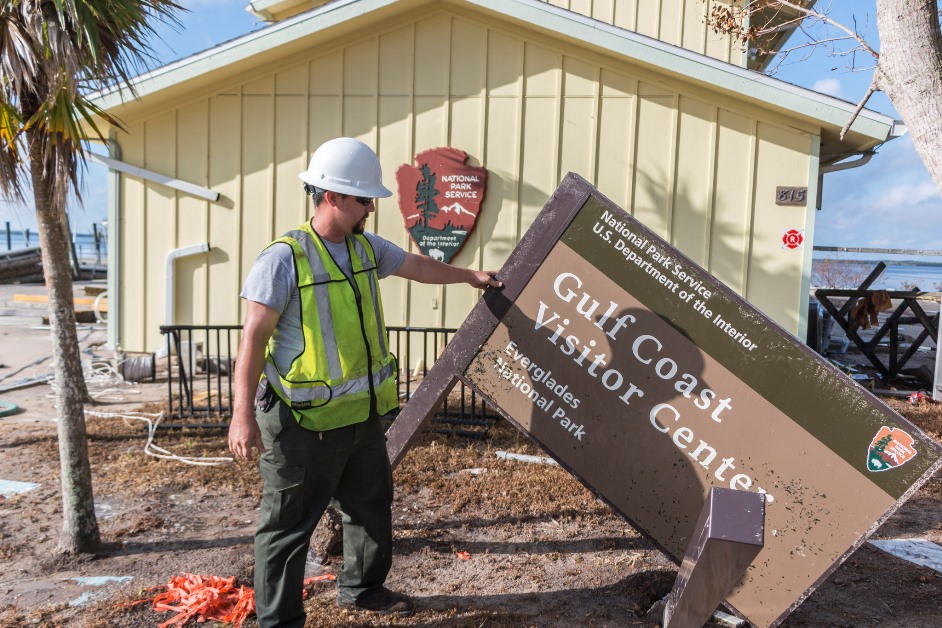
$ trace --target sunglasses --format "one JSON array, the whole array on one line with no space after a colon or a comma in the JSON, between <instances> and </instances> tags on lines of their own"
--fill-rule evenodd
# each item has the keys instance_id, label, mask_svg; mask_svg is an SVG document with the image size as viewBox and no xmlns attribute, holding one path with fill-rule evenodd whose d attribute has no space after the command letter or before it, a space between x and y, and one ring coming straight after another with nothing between
<instances>
[{"instance_id":1,"label":"sunglasses","mask_svg":"<svg viewBox=\"0 0 942 628\"><path fill-rule=\"evenodd\" d=\"M308 195L313 196L320 193L325 193L325 190L306 183L303 186L304 190ZM353 197L356 202L365 207L374 201L374 199L370 197Z\"/></svg>"}]
</instances>

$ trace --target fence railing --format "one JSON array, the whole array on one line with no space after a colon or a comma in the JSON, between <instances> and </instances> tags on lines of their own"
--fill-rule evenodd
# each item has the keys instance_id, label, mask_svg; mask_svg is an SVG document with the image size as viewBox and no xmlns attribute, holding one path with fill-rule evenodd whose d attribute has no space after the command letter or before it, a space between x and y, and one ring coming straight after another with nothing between
<instances>
[{"instance_id":1,"label":"fence railing","mask_svg":"<svg viewBox=\"0 0 942 628\"><path fill-rule=\"evenodd\" d=\"M201 418L230 419L232 412L233 380L232 376L241 325L174 325L159 327L166 340L166 360L164 364L168 382L168 405L170 418ZM399 365L398 387L401 405L407 401L456 331L452 328L406 327L388 327L390 348L397 357ZM458 434L476 435L493 423L499 417L488 410L484 399L460 382L448 397L434 419L439 429Z\"/></svg>"},{"instance_id":2,"label":"fence railing","mask_svg":"<svg viewBox=\"0 0 942 628\"><path fill-rule=\"evenodd\" d=\"M243 327L239 325L205 326L186 325L160 326L160 331L166 338L166 364L169 412L171 418L215 417L229 419L232 413L231 403L233 388L232 369L238 344L238 335Z\"/></svg>"}]
</instances>

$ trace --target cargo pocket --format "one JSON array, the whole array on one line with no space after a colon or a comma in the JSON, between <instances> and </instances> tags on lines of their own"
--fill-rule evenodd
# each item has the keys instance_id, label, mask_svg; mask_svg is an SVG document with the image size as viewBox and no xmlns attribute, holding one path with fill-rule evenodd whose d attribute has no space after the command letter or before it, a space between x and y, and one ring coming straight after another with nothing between
<instances>
[{"instance_id":1,"label":"cargo pocket","mask_svg":"<svg viewBox=\"0 0 942 628\"><path fill-rule=\"evenodd\" d=\"M263 463L261 471L266 484L262 508L268 511L263 514L271 527L279 529L289 529L295 526L303 517L304 485L305 467L288 467L274 468Z\"/></svg>"}]
</instances>

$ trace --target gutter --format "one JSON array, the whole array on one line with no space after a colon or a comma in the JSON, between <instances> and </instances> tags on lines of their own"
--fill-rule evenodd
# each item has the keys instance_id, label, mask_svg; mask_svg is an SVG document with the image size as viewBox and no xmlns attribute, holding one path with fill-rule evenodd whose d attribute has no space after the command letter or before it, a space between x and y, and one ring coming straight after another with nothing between
<instances>
[{"instance_id":1,"label":"gutter","mask_svg":"<svg viewBox=\"0 0 942 628\"><path fill-rule=\"evenodd\" d=\"M869 162L876 153L877 148L891 140L904 136L908 131L906 126L901 120L894 120L891 125L889 132L885 140L878 145L866 151L859 153L850 153L841 157L838 161L830 163L820 168L819 173L824 174L856 168L864 165ZM854 155L860 155L858 159L848 162L842 160Z\"/></svg>"},{"instance_id":2,"label":"gutter","mask_svg":"<svg viewBox=\"0 0 942 628\"><path fill-rule=\"evenodd\" d=\"M859 154L860 157L852 161L843 161L823 166L819 170L820 175L861 167L869 162L876 153L876 149L871 149Z\"/></svg>"}]
</instances>

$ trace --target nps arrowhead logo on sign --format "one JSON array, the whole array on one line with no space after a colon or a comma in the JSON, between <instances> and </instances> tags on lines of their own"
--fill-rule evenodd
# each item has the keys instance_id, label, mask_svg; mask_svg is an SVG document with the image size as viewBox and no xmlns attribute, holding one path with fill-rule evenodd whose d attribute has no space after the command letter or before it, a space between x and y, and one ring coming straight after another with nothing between
<instances>
[{"instance_id":1,"label":"nps arrowhead logo on sign","mask_svg":"<svg viewBox=\"0 0 942 628\"><path fill-rule=\"evenodd\" d=\"M463 151L453 148L435 148L415 155L415 166L402 165L395 173L399 190L399 206L410 236L422 253L447 263L456 255L475 226L485 194L487 169L465 165L467 154Z\"/></svg>"},{"instance_id":2,"label":"nps arrowhead logo on sign","mask_svg":"<svg viewBox=\"0 0 942 628\"><path fill-rule=\"evenodd\" d=\"M885 471L896 468L913 459L917 454L914 444L915 439L902 429L882 426L870 444L867 467L869 471L874 472Z\"/></svg>"}]
</instances>

